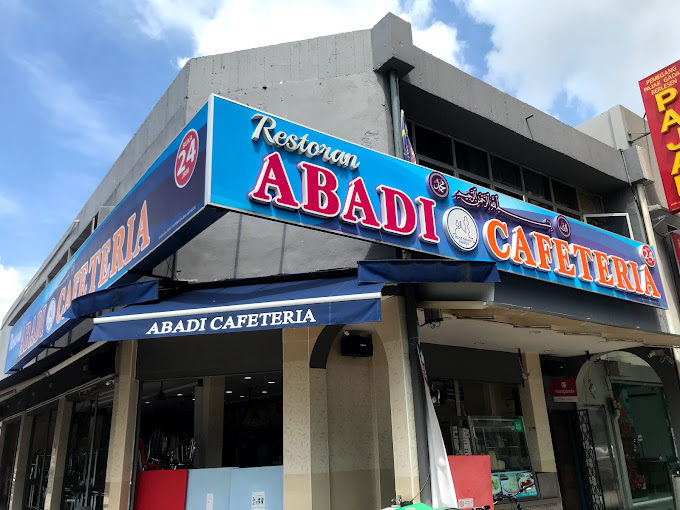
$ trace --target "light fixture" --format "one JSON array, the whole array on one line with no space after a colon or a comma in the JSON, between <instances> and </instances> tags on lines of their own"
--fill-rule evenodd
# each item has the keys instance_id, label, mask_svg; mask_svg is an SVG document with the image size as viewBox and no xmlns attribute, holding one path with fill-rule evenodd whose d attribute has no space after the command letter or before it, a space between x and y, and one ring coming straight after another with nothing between
<instances>
[{"instance_id":1,"label":"light fixture","mask_svg":"<svg viewBox=\"0 0 680 510\"><path fill-rule=\"evenodd\" d=\"M183 396L183 394L181 393L177 393L178 398L179 397Z\"/></svg>"},{"instance_id":2,"label":"light fixture","mask_svg":"<svg viewBox=\"0 0 680 510\"><path fill-rule=\"evenodd\" d=\"M253 378L250 376L245 376L244 379L246 380L250 380Z\"/></svg>"},{"instance_id":3,"label":"light fixture","mask_svg":"<svg viewBox=\"0 0 680 510\"><path fill-rule=\"evenodd\" d=\"M192 401L195 401L195 398L192 398Z\"/></svg>"},{"instance_id":4,"label":"light fixture","mask_svg":"<svg viewBox=\"0 0 680 510\"><path fill-rule=\"evenodd\" d=\"M225 393L227 394L231 394L232 392L232 390L226 390Z\"/></svg>"},{"instance_id":5,"label":"light fixture","mask_svg":"<svg viewBox=\"0 0 680 510\"><path fill-rule=\"evenodd\" d=\"M145 401L145 404L150 404L150 401Z\"/></svg>"},{"instance_id":6,"label":"light fixture","mask_svg":"<svg viewBox=\"0 0 680 510\"><path fill-rule=\"evenodd\" d=\"M268 384L275 384L275 381L268 381Z\"/></svg>"},{"instance_id":7,"label":"light fixture","mask_svg":"<svg viewBox=\"0 0 680 510\"><path fill-rule=\"evenodd\" d=\"M242 398L245 398L245 395L241 395L238 397Z\"/></svg>"},{"instance_id":8,"label":"light fixture","mask_svg":"<svg viewBox=\"0 0 680 510\"><path fill-rule=\"evenodd\" d=\"M262 390L262 394L267 394L267 391L266 390Z\"/></svg>"}]
</instances>

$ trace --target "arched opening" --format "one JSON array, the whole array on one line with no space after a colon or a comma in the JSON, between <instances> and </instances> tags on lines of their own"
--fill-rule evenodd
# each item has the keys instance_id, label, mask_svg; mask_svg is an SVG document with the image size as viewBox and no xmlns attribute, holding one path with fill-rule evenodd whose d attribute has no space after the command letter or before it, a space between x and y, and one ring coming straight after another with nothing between
<instances>
[{"instance_id":1,"label":"arched opening","mask_svg":"<svg viewBox=\"0 0 680 510\"><path fill-rule=\"evenodd\" d=\"M643 358L627 351L615 351L594 357L585 362L577 375L578 405L580 415L590 428L592 444L583 447L592 449L597 468L597 473L606 509L631 508L674 509L671 472L677 459L662 380L654 368Z\"/></svg>"}]
</instances>

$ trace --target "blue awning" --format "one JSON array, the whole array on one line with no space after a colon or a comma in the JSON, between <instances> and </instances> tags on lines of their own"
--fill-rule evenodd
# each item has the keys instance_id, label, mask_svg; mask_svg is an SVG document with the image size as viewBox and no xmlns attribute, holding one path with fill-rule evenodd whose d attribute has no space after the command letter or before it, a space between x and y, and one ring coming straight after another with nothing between
<instances>
[{"instance_id":1,"label":"blue awning","mask_svg":"<svg viewBox=\"0 0 680 510\"><path fill-rule=\"evenodd\" d=\"M121 285L92 293L81 296L72 301L71 305L64 314L65 317L72 319L84 317L103 310L116 308L124 306L158 300L159 296L159 290L158 280L150 280L126 285Z\"/></svg>"},{"instance_id":2,"label":"blue awning","mask_svg":"<svg viewBox=\"0 0 680 510\"><path fill-rule=\"evenodd\" d=\"M475 262L435 259L398 259L396 260L364 260L358 262L358 279L360 283L435 283L458 282L489 283L499 282L500 278L495 262Z\"/></svg>"},{"instance_id":3,"label":"blue awning","mask_svg":"<svg viewBox=\"0 0 680 510\"><path fill-rule=\"evenodd\" d=\"M336 324L344 324L380 321L380 303L382 283L361 285L355 277L343 277L256 284L186 291L158 302L131 306L94 319L95 326L90 337L89 342L222 333Z\"/></svg>"}]
</instances>

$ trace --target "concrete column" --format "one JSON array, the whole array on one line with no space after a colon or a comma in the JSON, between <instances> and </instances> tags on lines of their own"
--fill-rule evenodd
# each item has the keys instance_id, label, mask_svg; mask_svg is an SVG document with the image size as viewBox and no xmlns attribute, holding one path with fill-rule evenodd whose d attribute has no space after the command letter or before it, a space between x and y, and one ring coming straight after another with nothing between
<instances>
[{"instance_id":1,"label":"concrete column","mask_svg":"<svg viewBox=\"0 0 680 510\"><path fill-rule=\"evenodd\" d=\"M116 374L110 438L103 507L106 510L127 510L129 506L131 483L135 453L137 447L136 424L138 401L138 392L139 384L136 377L137 340L119 341L116 356Z\"/></svg>"},{"instance_id":2,"label":"concrete column","mask_svg":"<svg viewBox=\"0 0 680 510\"><path fill-rule=\"evenodd\" d=\"M402 297L390 297L382 301L382 322L372 324L384 347L388 363L390 412L392 427L392 444L396 495L400 495L405 501L414 498L420 491L416 437L409 358L408 341L404 301Z\"/></svg>"},{"instance_id":3,"label":"concrete column","mask_svg":"<svg viewBox=\"0 0 680 510\"><path fill-rule=\"evenodd\" d=\"M73 402L66 399L66 397L61 397L58 404L55 428L52 445L47 487L46 491L45 510L60 510L61 506L62 498L64 476L73 408Z\"/></svg>"},{"instance_id":4,"label":"concrete column","mask_svg":"<svg viewBox=\"0 0 680 510\"><path fill-rule=\"evenodd\" d=\"M195 465L199 468L207 468L222 467L223 444L225 377L208 377L203 379L203 386L196 388L197 392L195 403L195 434L197 442Z\"/></svg>"},{"instance_id":5,"label":"concrete column","mask_svg":"<svg viewBox=\"0 0 680 510\"><path fill-rule=\"evenodd\" d=\"M23 413L21 420L15 460L12 487L12 491L9 504L9 510L22 510L23 504L27 468L29 460L29 453L34 417Z\"/></svg>"},{"instance_id":6,"label":"concrete column","mask_svg":"<svg viewBox=\"0 0 680 510\"><path fill-rule=\"evenodd\" d=\"M284 500L284 510L330 510L330 494L326 374L324 369L309 369L309 356L322 327L283 329L283 416Z\"/></svg>"},{"instance_id":7,"label":"concrete column","mask_svg":"<svg viewBox=\"0 0 680 510\"><path fill-rule=\"evenodd\" d=\"M534 470L538 472L556 472L556 465L550 430L539 355L534 353L524 353L522 357L523 366L527 376L523 387L520 387L520 397L525 428L525 432L530 456Z\"/></svg>"}]
</instances>

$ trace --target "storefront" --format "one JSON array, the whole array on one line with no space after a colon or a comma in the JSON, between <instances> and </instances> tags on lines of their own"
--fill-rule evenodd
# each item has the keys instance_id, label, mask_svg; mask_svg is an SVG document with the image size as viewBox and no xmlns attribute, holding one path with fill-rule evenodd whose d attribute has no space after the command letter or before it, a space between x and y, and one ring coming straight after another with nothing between
<instances>
[{"instance_id":1,"label":"storefront","mask_svg":"<svg viewBox=\"0 0 680 510\"><path fill-rule=\"evenodd\" d=\"M8 378L0 382L0 509L238 509L385 508L395 499L447 503L446 484L456 477L440 465L467 462L472 454L487 459L485 476L494 495L521 493L528 508L624 508L626 502L669 502L670 488L652 458L670 467L676 456L671 434L652 429L645 416L667 416L663 403L680 396L673 359L661 380L608 376L608 432L616 432L610 414L618 414L620 462L615 480L630 480L630 495L619 487L616 502L598 507L587 484L554 436L573 437L588 401L571 402L565 419L549 388L556 377L577 379L578 400L592 391L578 371L597 357L637 347L666 353L679 339L662 319L677 300L655 244L626 238L580 220L617 206L597 195L612 186L612 196L623 197L617 172L625 172L618 151L607 152L581 135L569 158L549 144L510 133L442 93L433 100L432 83L418 83L410 68L434 64L414 46L404 56L397 44L382 63L353 57L352 66L326 82L335 102L321 104L304 79L251 84L266 106L258 106L211 63L217 56L192 61L183 72L193 80L178 80L145 126L143 152L130 168L118 169L101 186L122 182L105 205L69 248L61 266L46 265L47 280L11 313L11 326L5 326ZM381 38L395 38L409 24L388 15L375 29L352 35L380 58ZM406 111L419 165L390 156L403 140L392 124L400 98ZM573 187L552 175L561 163L596 176ZM459 485L457 506L477 506ZM403 91L386 102L390 80L397 80ZM172 115L165 107L171 95L185 109ZM202 72L218 72L209 91ZM367 99L353 110L357 87ZM285 87L288 100L272 100ZM585 143L597 157L579 153ZM570 367L554 368L553 357Z\"/></svg>"}]
</instances>

